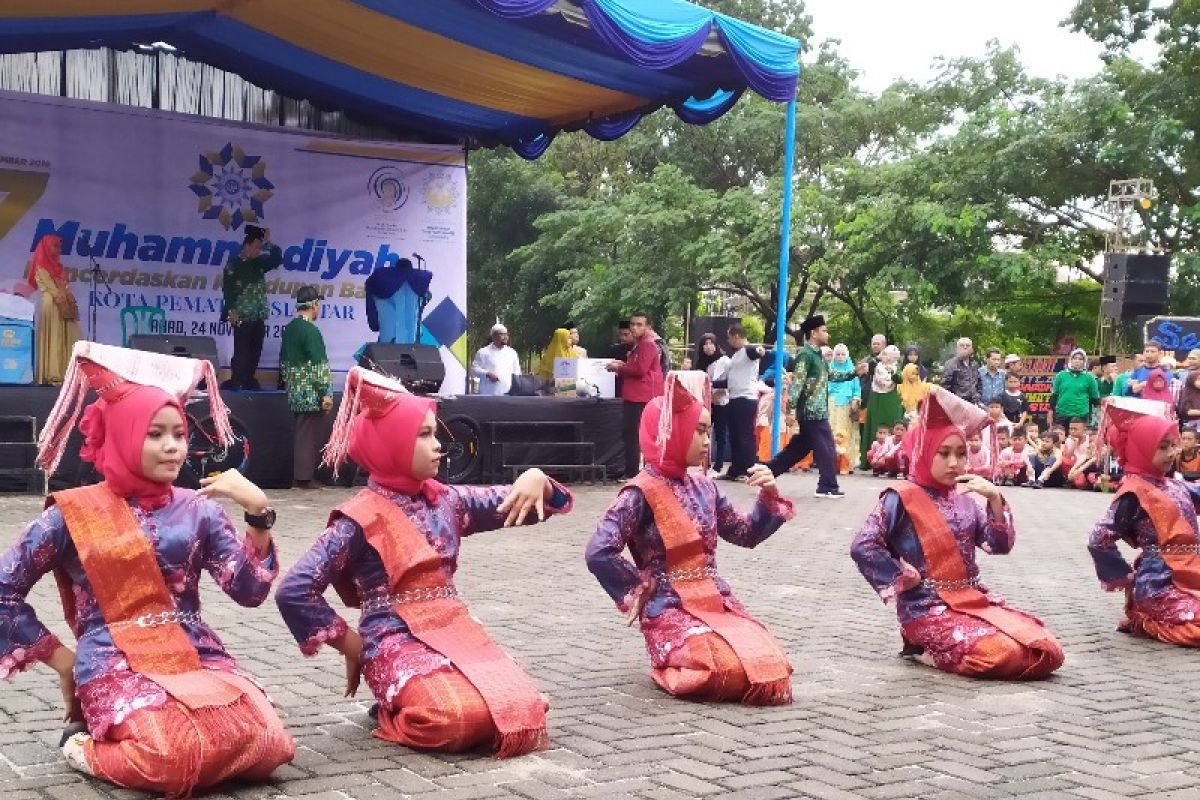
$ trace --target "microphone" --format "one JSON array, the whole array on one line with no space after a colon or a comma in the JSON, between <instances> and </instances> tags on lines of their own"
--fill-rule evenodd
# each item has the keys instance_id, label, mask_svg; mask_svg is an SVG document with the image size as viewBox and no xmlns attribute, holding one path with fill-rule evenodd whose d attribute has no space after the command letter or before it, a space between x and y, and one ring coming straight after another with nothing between
<instances>
[{"instance_id":1,"label":"microphone","mask_svg":"<svg viewBox=\"0 0 1200 800\"><path fill-rule=\"evenodd\" d=\"M418 253L415 252L411 255L420 263L424 263L425 259Z\"/></svg>"}]
</instances>

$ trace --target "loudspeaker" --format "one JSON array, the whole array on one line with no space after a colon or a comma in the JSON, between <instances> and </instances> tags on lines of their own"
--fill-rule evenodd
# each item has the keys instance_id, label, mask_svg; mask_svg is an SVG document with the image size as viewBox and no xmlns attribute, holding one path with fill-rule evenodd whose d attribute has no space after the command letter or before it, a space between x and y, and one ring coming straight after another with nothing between
<instances>
[{"instance_id":1,"label":"loudspeaker","mask_svg":"<svg viewBox=\"0 0 1200 800\"><path fill-rule=\"evenodd\" d=\"M137 350L167 355L186 357L209 361L213 365L214 373L219 374L219 367L217 347L214 337L201 336L137 334L129 336L128 347Z\"/></svg>"},{"instance_id":2,"label":"loudspeaker","mask_svg":"<svg viewBox=\"0 0 1200 800\"><path fill-rule=\"evenodd\" d=\"M369 343L359 360L359 365L398 379L414 391L437 392L445 377L445 367L438 348L430 345L387 343Z\"/></svg>"},{"instance_id":3,"label":"loudspeaker","mask_svg":"<svg viewBox=\"0 0 1200 800\"><path fill-rule=\"evenodd\" d=\"M1106 253L1104 259L1104 284L1102 306L1103 313L1111 318L1124 320L1165 313L1167 304L1170 268L1170 256L1162 254L1123 253Z\"/></svg>"}]
</instances>

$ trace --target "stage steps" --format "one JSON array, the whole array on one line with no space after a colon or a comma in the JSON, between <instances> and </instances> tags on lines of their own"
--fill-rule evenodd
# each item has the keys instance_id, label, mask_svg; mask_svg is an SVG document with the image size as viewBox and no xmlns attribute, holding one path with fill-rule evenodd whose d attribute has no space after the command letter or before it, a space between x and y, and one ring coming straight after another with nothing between
<instances>
[{"instance_id":1,"label":"stage steps","mask_svg":"<svg viewBox=\"0 0 1200 800\"><path fill-rule=\"evenodd\" d=\"M490 431L489 455L483 467L487 481L514 480L524 469L539 468L553 477L568 481L607 481L607 466L595 463L595 443L584 439L584 423L577 421L492 421L484 423Z\"/></svg>"},{"instance_id":2,"label":"stage steps","mask_svg":"<svg viewBox=\"0 0 1200 800\"><path fill-rule=\"evenodd\" d=\"M44 494L47 490L45 473L36 466L37 448L37 421L35 417L22 415L0 415L0 493Z\"/></svg>"}]
</instances>

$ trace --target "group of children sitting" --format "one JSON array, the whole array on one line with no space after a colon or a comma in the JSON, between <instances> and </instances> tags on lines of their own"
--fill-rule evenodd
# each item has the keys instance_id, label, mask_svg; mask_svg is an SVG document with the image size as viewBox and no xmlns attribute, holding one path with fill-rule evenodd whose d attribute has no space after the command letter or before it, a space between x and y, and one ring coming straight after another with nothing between
<instances>
[{"instance_id":1,"label":"group of children sitting","mask_svg":"<svg viewBox=\"0 0 1200 800\"><path fill-rule=\"evenodd\" d=\"M999 402L989 404L989 414L996 422L994 449L979 433L967 438L968 460L971 473L982 476L1002 486L1021 486L1031 488L1067 488L1102 491L1114 491L1122 477L1119 461L1097 437L1097 430L1082 418L1072 418L1066 428L1056 424L1043 432L1036 421L1017 425L1008 420ZM875 477L905 478L909 470L901 444L907 431L907 423L900 421L891 426L879 425L867 454L872 473ZM1178 462L1179 476L1188 481L1200 480L1200 435L1186 426L1181 435L1181 451Z\"/></svg>"}]
</instances>

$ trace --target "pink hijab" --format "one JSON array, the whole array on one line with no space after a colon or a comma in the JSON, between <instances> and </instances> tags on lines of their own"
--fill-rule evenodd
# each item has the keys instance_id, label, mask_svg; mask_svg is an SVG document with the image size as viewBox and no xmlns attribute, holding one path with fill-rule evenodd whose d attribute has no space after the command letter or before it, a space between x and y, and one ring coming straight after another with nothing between
<instances>
[{"instance_id":1,"label":"pink hijab","mask_svg":"<svg viewBox=\"0 0 1200 800\"><path fill-rule=\"evenodd\" d=\"M144 476L142 469L142 454L147 433L151 421L161 408L169 406L178 410L186 429L186 420L179 402L174 396L158 387L139 386L115 400L99 399L85 411L79 427L85 438L80 454L81 459L94 464L110 490L120 497L133 499L140 507L151 510L165 506L171 498L171 484L151 481Z\"/></svg>"},{"instance_id":2,"label":"pink hijab","mask_svg":"<svg viewBox=\"0 0 1200 800\"><path fill-rule=\"evenodd\" d=\"M349 456L357 464L368 471L372 479L385 489L412 496L422 494L431 503L435 503L446 487L435 480L417 480L412 473L412 463L417 437L426 414L431 411L436 415L437 401L409 394L373 392L377 388L363 382L364 395L373 394L370 398L364 396L362 404L363 409L354 422L350 435Z\"/></svg>"},{"instance_id":3,"label":"pink hijab","mask_svg":"<svg viewBox=\"0 0 1200 800\"><path fill-rule=\"evenodd\" d=\"M641 449L647 463L651 464L665 476L678 479L684 477L688 469L687 456L698 423L705 408L705 402L694 395L678 380L668 381L669 396L665 394L650 401L644 410L641 420L639 438ZM669 420L663 420L664 413L671 415Z\"/></svg>"},{"instance_id":4,"label":"pink hijab","mask_svg":"<svg viewBox=\"0 0 1200 800\"><path fill-rule=\"evenodd\" d=\"M1176 440L1180 437L1176 421L1156 416L1142 416L1124 430L1118 426L1114 426L1109 429L1107 437L1109 443L1117 454L1124 473L1153 478L1163 478L1165 473L1153 465L1153 456L1164 437L1172 434Z\"/></svg>"}]
</instances>

